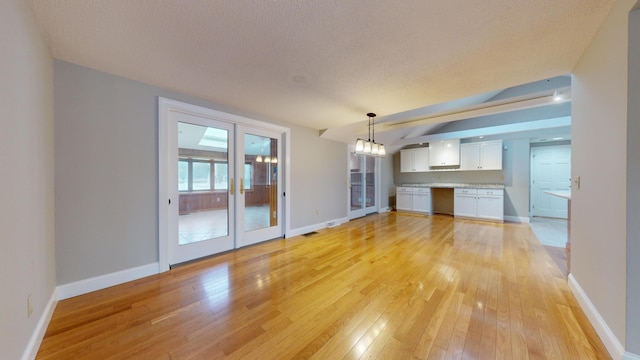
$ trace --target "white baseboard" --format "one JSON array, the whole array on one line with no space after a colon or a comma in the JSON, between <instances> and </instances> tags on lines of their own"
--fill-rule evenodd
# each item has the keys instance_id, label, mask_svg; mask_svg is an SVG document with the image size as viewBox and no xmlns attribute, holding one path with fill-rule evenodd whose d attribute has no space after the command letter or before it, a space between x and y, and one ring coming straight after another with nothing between
<instances>
[{"instance_id":1,"label":"white baseboard","mask_svg":"<svg viewBox=\"0 0 640 360\"><path fill-rule=\"evenodd\" d=\"M306 234L315 231L330 227L335 227L340 225L349 221L349 218L339 218L341 219L336 219L321 223L311 225L295 229L291 229L287 235L286 233L286 238L290 238L296 236Z\"/></svg>"},{"instance_id":2,"label":"white baseboard","mask_svg":"<svg viewBox=\"0 0 640 360\"><path fill-rule=\"evenodd\" d=\"M138 279L159 273L159 263L152 263L149 264L119 271L112 273L61 285L57 286L58 300L62 300L91 292Z\"/></svg>"},{"instance_id":3,"label":"white baseboard","mask_svg":"<svg viewBox=\"0 0 640 360\"><path fill-rule=\"evenodd\" d=\"M623 360L640 360L640 355L635 354L627 352L626 351L622 359Z\"/></svg>"},{"instance_id":4,"label":"white baseboard","mask_svg":"<svg viewBox=\"0 0 640 360\"><path fill-rule=\"evenodd\" d=\"M568 278L568 284L570 289L593 326L600 338L602 340L612 359L623 359L627 359L624 347L614 334L577 281L573 275L569 273ZM629 353L627 354L634 355Z\"/></svg>"},{"instance_id":5,"label":"white baseboard","mask_svg":"<svg viewBox=\"0 0 640 360\"><path fill-rule=\"evenodd\" d=\"M508 216L504 216L504 221L519 223L530 223L530 221L529 217L524 217Z\"/></svg>"},{"instance_id":6,"label":"white baseboard","mask_svg":"<svg viewBox=\"0 0 640 360\"><path fill-rule=\"evenodd\" d=\"M57 291L55 288L45 308L29 341L21 359L24 360L31 360L35 359L41 343L43 339L56 306L57 302Z\"/></svg>"},{"instance_id":7,"label":"white baseboard","mask_svg":"<svg viewBox=\"0 0 640 360\"><path fill-rule=\"evenodd\" d=\"M391 208L389 207L385 207L387 208L382 208L378 210L378 213L383 213L390 212L391 210Z\"/></svg>"}]
</instances>

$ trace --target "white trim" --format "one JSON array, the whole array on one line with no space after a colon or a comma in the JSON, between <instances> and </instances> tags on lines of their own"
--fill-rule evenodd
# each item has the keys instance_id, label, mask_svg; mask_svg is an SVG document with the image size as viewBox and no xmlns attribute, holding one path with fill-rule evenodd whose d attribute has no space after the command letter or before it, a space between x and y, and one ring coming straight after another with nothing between
<instances>
[{"instance_id":1,"label":"white trim","mask_svg":"<svg viewBox=\"0 0 640 360\"><path fill-rule=\"evenodd\" d=\"M622 360L640 360L640 355L634 354L629 352L625 352L624 356L623 356Z\"/></svg>"},{"instance_id":2,"label":"white trim","mask_svg":"<svg viewBox=\"0 0 640 360\"><path fill-rule=\"evenodd\" d=\"M383 213L390 212L391 210L391 208L390 207L387 207L379 209L378 213Z\"/></svg>"},{"instance_id":3,"label":"white trim","mask_svg":"<svg viewBox=\"0 0 640 360\"><path fill-rule=\"evenodd\" d=\"M504 221L519 223L530 223L530 218L528 217L507 216L506 216L504 216Z\"/></svg>"},{"instance_id":4,"label":"white trim","mask_svg":"<svg viewBox=\"0 0 640 360\"><path fill-rule=\"evenodd\" d=\"M320 223L299 228L293 229L286 233L286 238L289 238L309 233L315 231L330 227L335 227L347 222L349 222L349 217L344 218L336 219L328 221L324 223ZM328 225L331 224L333 225Z\"/></svg>"},{"instance_id":5,"label":"white trim","mask_svg":"<svg viewBox=\"0 0 640 360\"><path fill-rule=\"evenodd\" d=\"M57 303L57 291L55 288L50 298L27 345L21 358L23 360L31 360L35 359L40 346L51 319Z\"/></svg>"},{"instance_id":6,"label":"white trim","mask_svg":"<svg viewBox=\"0 0 640 360\"><path fill-rule=\"evenodd\" d=\"M623 356L626 356L624 347L616 337L587 295L581 287L573 275L574 274L568 274L568 284L571 291L590 321L600 338L603 342L610 355L614 359L623 359Z\"/></svg>"},{"instance_id":7,"label":"white trim","mask_svg":"<svg viewBox=\"0 0 640 360\"><path fill-rule=\"evenodd\" d=\"M152 263L145 265L136 267L94 277L66 284L57 286L58 300L62 300L94 291L121 284L130 281L136 280L147 276L154 275L159 273L159 263Z\"/></svg>"}]
</instances>

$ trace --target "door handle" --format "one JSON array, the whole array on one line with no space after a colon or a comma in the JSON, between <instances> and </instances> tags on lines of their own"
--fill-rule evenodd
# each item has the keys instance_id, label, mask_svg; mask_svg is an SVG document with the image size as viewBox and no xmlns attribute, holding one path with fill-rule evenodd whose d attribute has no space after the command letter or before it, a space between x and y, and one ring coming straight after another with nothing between
<instances>
[{"instance_id":1,"label":"door handle","mask_svg":"<svg viewBox=\"0 0 640 360\"><path fill-rule=\"evenodd\" d=\"M241 195L244 194L244 182L242 177L240 180L240 193Z\"/></svg>"},{"instance_id":2,"label":"door handle","mask_svg":"<svg viewBox=\"0 0 640 360\"><path fill-rule=\"evenodd\" d=\"M230 180L230 186L229 193L230 195L234 195L235 189L234 183L234 179L232 177Z\"/></svg>"}]
</instances>

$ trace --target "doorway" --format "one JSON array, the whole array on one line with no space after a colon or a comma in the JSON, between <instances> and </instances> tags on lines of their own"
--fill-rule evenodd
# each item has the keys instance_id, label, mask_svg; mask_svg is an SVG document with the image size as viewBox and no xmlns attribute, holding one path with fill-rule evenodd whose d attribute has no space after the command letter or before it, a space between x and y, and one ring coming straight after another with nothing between
<instances>
[{"instance_id":1,"label":"doorway","mask_svg":"<svg viewBox=\"0 0 640 360\"><path fill-rule=\"evenodd\" d=\"M208 109L159 98L159 188L161 203L159 214L160 227L159 232L160 267L163 272L173 265L260 242L284 236L287 222L285 197L287 184L285 175L286 162L284 145L290 131L285 128Z\"/></svg>"}]
</instances>

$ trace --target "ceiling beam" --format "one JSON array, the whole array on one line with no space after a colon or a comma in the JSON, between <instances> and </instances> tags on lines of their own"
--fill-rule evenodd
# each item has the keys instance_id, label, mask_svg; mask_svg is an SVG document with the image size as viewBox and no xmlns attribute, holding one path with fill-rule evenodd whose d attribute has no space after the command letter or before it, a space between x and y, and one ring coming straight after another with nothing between
<instances>
[{"instance_id":1,"label":"ceiling beam","mask_svg":"<svg viewBox=\"0 0 640 360\"><path fill-rule=\"evenodd\" d=\"M571 116L556 118L509 124L462 130L444 133L426 135L417 137L400 139L392 144L394 146L404 146L413 144L424 143L441 140L454 139L461 139L482 136L487 136L499 134L503 134L547 129L554 128L565 127L571 125Z\"/></svg>"}]
</instances>

